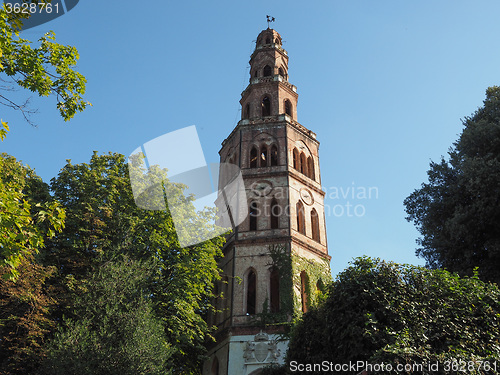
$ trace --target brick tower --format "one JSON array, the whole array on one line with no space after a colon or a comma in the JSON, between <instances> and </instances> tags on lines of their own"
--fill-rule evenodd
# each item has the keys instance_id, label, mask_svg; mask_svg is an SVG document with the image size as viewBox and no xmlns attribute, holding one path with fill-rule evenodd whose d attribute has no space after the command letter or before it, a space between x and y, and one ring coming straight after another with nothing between
<instances>
[{"instance_id":1,"label":"brick tower","mask_svg":"<svg viewBox=\"0 0 500 375\"><path fill-rule=\"evenodd\" d=\"M318 148L319 144L314 133L297 122L297 88L288 82L288 56L282 45L281 35L269 27L258 35L255 49L250 59L250 83L241 95L242 117L230 135L223 141L220 156L221 163L233 163L241 169L245 186L249 216L228 236L220 266L223 271L222 279L215 287L215 292L219 297L214 303L219 312L208 317L208 323L217 326L216 342L209 346L209 359L204 363L203 375L237 375L258 374L264 365L283 362L288 342L280 338L292 316L306 311L314 301L322 285L330 276L324 209L324 193L321 188Z\"/></svg>"}]
</instances>

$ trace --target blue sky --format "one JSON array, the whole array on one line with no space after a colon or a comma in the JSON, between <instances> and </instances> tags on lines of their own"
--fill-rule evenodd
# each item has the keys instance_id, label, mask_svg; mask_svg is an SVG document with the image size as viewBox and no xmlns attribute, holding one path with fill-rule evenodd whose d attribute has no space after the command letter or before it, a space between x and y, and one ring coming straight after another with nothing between
<instances>
[{"instance_id":1,"label":"blue sky","mask_svg":"<svg viewBox=\"0 0 500 375\"><path fill-rule=\"evenodd\" d=\"M298 121L316 133L320 142L321 176L331 214L327 216L328 242L334 276L346 267L353 256L369 255L404 263L424 264L415 254L417 231L404 218L403 200L425 180L430 160L437 160L444 155L462 130L461 119L473 113L482 103L486 87L499 84L500 70L500 3L496 1L375 1L371 0L289 1L156 1L145 3L127 0L115 2L81 0L69 13L51 22L23 32L23 37L36 41L47 30L55 30L58 42L76 46L81 54L78 69L88 78L87 99L94 105L66 124L58 115L54 98L33 98L32 106L40 111L32 119L39 127L34 128L24 122L20 114L1 108L0 117L10 125L12 131L0 146L0 151L9 153L31 166L47 183L70 158L73 163L88 162L93 151L129 153L144 143L165 133L196 124L207 162L217 162L219 146L240 119L239 93L248 85L248 63L257 34L267 27L266 13L277 19L272 26L281 34L290 57L289 80L299 89ZM371 188L372 197L337 197L335 192L359 192ZM364 215L347 214L348 205ZM19 91L19 98L29 94Z\"/></svg>"}]
</instances>

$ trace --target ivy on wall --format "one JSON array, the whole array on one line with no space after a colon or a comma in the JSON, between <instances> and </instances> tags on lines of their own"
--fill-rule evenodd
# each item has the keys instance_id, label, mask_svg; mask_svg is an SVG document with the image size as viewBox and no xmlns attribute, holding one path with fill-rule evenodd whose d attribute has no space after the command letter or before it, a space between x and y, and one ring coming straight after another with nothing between
<instances>
[{"instance_id":1,"label":"ivy on wall","mask_svg":"<svg viewBox=\"0 0 500 375\"><path fill-rule=\"evenodd\" d=\"M255 315L253 323L264 327L270 325L275 325L291 326L296 320L302 316L302 310L301 291L302 287L301 274L303 271L307 276L305 286L305 292L307 296L307 308L315 306L325 298L325 287L331 282L331 277L329 265L327 261L319 262L305 258L291 252L289 247L284 244L274 244L268 246L268 252L271 258L271 263L267 266L277 268L279 275L279 287L280 307L279 312L270 312L268 299L265 300L261 313Z\"/></svg>"}]
</instances>

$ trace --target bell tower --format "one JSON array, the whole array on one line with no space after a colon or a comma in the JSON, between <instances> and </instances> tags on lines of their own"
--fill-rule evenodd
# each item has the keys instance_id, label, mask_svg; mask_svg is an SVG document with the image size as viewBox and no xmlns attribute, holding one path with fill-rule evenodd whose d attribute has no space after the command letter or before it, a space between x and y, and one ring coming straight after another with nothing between
<instances>
[{"instance_id":1,"label":"bell tower","mask_svg":"<svg viewBox=\"0 0 500 375\"><path fill-rule=\"evenodd\" d=\"M288 53L283 48L281 35L269 27L258 35L255 49L250 58L250 83L241 95L241 119L231 133L223 142L219 152L221 163L236 164L241 170L245 186L246 198L239 204L247 204L249 216L228 235L223 251L224 256L219 265L223 272L222 279L215 287L216 300L214 306L218 312L208 317L208 324L218 326L215 335L216 342L208 346L209 359L204 363L203 375L239 375L258 374L264 366L274 363L283 363L288 342L282 338L293 316L307 311L330 276L324 209L324 193L321 188L318 147L319 143L315 134L297 121L297 88L288 81Z\"/></svg>"}]
</instances>

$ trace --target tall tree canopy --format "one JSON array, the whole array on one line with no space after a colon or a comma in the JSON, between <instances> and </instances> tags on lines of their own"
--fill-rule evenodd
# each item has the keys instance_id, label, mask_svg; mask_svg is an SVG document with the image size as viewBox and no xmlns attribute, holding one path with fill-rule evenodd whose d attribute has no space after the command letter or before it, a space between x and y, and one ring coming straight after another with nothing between
<instances>
[{"instance_id":1,"label":"tall tree canopy","mask_svg":"<svg viewBox=\"0 0 500 375\"><path fill-rule=\"evenodd\" d=\"M55 271L55 267L47 267L39 262L41 254L48 239L63 227L65 215L63 207L50 196L48 186L29 168L7 154L0 154L0 326L0 374L30 374L44 354L44 337L55 325L50 316L51 309L56 303L53 297L53 293L46 281Z\"/></svg>"},{"instance_id":2,"label":"tall tree canopy","mask_svg":"<svg viewBox=\"0 0 500 375\"><path fill-rule=\"evenodd\" d=\"M220 277L216 259L220 256L224 238L218 237L186 248L180 247L174 224L168 210L156 211L144 210L136 206L132 192L129 177L130 170L123 155L110 153L105 155L94 154L89 163L73 164L69 161L51 182L51 188L55 198L63 205L67 216L65 229L53 239L48 249L52 264L58 264L61 276L67 280L84 280L97 266L124 254L135 260L155 259L158 265L154 281L148 284L157 315L161 317L165 330L166 340L174 350L168 365L187 374L194 370L203 358L205 340L209 337L211 328L204 322L203 315L209 309L213 282ZM194 197L184 197L182 185L169 183L165 171L153 166L147 170L134 169L132 173L142 173L146 176L151 175L149 180L163 181L157 188L170 190L168 197L176 196L184 212L183 217L187 225L192 222L201 223L205 215L197 213L192 202ZM151 194L152 199L164 199L164 194ZM207 213L206 227L197 230L209 230Z\"/></svg>"},{"instance_id":3,"label":"tall tree canopy","mask_svg":"<svg viewBox=\"0 0 500 375\"><path fill-rule=\"evenodd\" d=\"M0 11L0 104L9 108L21 111L28 122L31 111L26 103L18 103L9 97L9 93L19 87L35 92L40 96L57 95L57 107L64 120L70 120L77 111L82 111L89 103L83 100L82 96L85 92L86 78L75 70L78 54L74 47L61 45L55 42L55 35L49 32L41 38L36 46L28 40L19 37L19 32L23 18L29 17L29 14L20 12L8 12L3 2ZM41 202L27 197L25 191L36 179L30 169L16 163L12 157L2 154L0 161L0 267L6 266L2 272L3 277L13 280L17 274L17 268L26 256L30 256L41 248L44 242L44 230L49 236L63 227L64 221L64 211L54 202L48 203L48 192ZM9 130L7 122L0 118L0 141L4 140ZM46 0L22 0L27 3L46 3ZM41 186L41 179L37 184ZM30 184L25 183L29 180Z\"/></svg>"},{"instance_id":4,"label":"tall tree canopy","mask_svg":"<svg viewBox=\"0 0 500 375\"><path fill-rule=\"evenodd\" d=\"M48 238L54 235L56 231L60 231L64 225L65 214L60 204L49 195L48 187L30 168L23 165L12 156L2 153L0 157L0 264L3 278L14 280L19 273L17 268L25 257L38 252L44 245Z\"/></svg>"},{"instance_id":5,"label":"tall tree canopy","mask_svg":"<svg viewBox=\"0 0 500 375\"><path fill-rule=\"evenodd\" d=\"M265 372L269 374L332 373L355 374L369 367L364 366L353 369L318 371L293 371L293 360L297 364L320 364L326 361L335 365L360 361L375 364L387 363L393 366L393 370L373 371L369 373L390 374L457 374L456 368L447 370L446 361L472 361L476 364L473 370L467 368L466 374L499 374L500 368L493 371L495 362L500 358L500 290L495 284L485 283L476 278L463 278L443 270L431 270L419 267L389 263L375 259L359 258L331 284L329 294L324 303L305 314L292 333L285 368ZM404 365L408 365L440 362L439 372L426 367L421 370L404 369ZM403 365L402 370L398 371L397 364ZM488 362L488 368L481 367Z\"/></svg>"},{"instance_id":6,"label":"tall tree canopy","mask_svg":"<svg viewBox=\"0 0 500 375\"><path fill-rule=\"evenodd\" d=\"M470 276L474 267L479 267L480 278L500 283L500 95L500 87L491 87L487 89L483 107L479 108L473 115L464 119L463 123L465 127L459 139L448 152L449 156L447 160L443 158L439 163L431 162L428 174L429 182L422 184L421 188L413 192L404 202L409 221L413 221L422 235L417 241L420 246L417 250L417 254L425 259L429 267L441 267Z\"/></svg>"}]
</instances>

